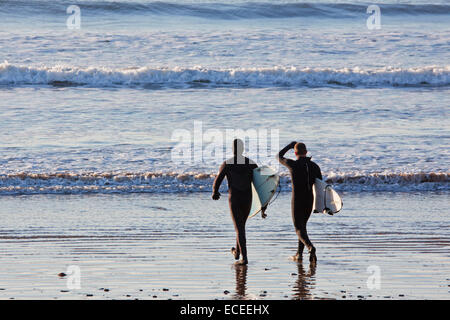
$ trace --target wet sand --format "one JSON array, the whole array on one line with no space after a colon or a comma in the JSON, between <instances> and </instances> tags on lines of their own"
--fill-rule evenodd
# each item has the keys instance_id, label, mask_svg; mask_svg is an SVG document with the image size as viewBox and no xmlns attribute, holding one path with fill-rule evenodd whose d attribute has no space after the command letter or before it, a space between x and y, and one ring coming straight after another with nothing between
<instances>
[{"instance_id":1,"label":"wet sand","mask_svg":"<svg viewBox=\"0 0 450 320\"><path fill-rule=\"evenodd\" d=\"M250 264L246 267L235 267L229 250L234 244L234 233L225 197L216 203L210 200L208 193L190 194L158 194L38 196L2 197L0 236L0 299L450 299L450 223L447 211L439 208L448 208L448 193L344 193L344 210L334 217L318 214L312 216L309 226L310 237L317 248L318 261L316 266L310 266L306 252L303 263L296 263L288 259L296 250L296 238L290 217L289 194L282 194L268 210L269 219L253 218L248 222L248 245ZM68 276L58 276L61 272L66 273L69 265L79 266L81 273L81 289L71 289L67 287ZM370 289L367 285L370 265L380 270L380 289Z\"/></svg>"}]
</instances>

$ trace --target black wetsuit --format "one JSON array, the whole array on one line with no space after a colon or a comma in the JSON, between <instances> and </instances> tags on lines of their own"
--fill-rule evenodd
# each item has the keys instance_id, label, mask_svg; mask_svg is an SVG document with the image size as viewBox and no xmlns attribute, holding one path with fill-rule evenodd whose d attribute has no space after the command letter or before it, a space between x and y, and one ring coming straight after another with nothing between
<instances>
[{"instance_id":1,"label":"black wetsuit","mask_svg":"<svg viewBox=\"0 0 450 320\"><path fill-rule=\"evenodd\" d=\"M295 160L284 158L286 152L294 146L288 145L279 152L278 157L280 163L287 167L290 171L292 183L292 201L291 199L292 216L293 222L299 239L298 248L298 254L302 254L305 245L311 253L311 248L314 248L307 234L306 225L312 211L313 203L313 196L312 187L316 178L322 179L321 168L308 157L301 157L297 160Z\"/></svg>"},{"instance_id":2,"label":"black wetsuit","mask_svg":"<svg viewBox=\"0 0 450 320\"><path fill-rule=\"evenodd\" d=\"M237 252L242 254L243 260L247 259L246 241L245 230L245 224L248 218L250 212L252 200L252 193L251 184L253 177L253 169L257 168L257 164L245 157L241 157L237 158L236 156L225 161L221 166L213 185L213 193L219 193L219 188L225 176L227 176L229 197L229 204L233 221L235 227L237 239L236 244L236 248Z\"/></svg>"}]
</instances>

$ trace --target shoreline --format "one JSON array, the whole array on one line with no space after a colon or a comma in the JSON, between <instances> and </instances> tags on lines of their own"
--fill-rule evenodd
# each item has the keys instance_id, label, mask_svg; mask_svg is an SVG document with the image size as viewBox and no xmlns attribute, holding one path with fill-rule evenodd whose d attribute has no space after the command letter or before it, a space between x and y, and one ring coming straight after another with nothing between
<instances>
[{"instance_id":1,"label":"shoreline","mask_svg":"<svg viewBox=\"0 0 450 320\"><path fill-rule=\"evenodd\" d=\"M315 269L310 267L306 252L301 265L289 260L297 245L290 216L289 194L283 192L279 198L268 210L268 221L256 216L247 222L247 237L250 263L247 268L235 268L229 249L234 243L234 233L226 201L213 202L203 193L181 195L177 194L79 195L70 197L58 195L15 197L4 198L0 214L4 222L0 230L0 261L3 270L0 279L0 299L271 299L447 299L449 292L450 238L446 214L434 208L425 213L426 204L444 200L445 192L439 194L420 193L346 194L344 198L345 205L343 211L332 217L320 214L313 214L308 225L309 236L317 247L318 261ZM81 289L67 289L68 276L58 277L71 265L79 266L81 273ZM381 272L381 288L372 290L367 287L370 266L378 266ZM365 212L359 209L362 205L366 206ZM410 213L414 206L418 211Z\"/></svg>"}]
</instances>

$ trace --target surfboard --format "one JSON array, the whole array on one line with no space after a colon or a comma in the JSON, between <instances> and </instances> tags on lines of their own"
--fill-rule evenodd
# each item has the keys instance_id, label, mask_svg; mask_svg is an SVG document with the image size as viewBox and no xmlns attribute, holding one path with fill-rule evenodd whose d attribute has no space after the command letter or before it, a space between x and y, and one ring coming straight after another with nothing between
<instances>
[{"instance_id":1,"label":"surfboard","mask_svg":"<svg viewBox=\"0 0 450 320\"><path fill-rule=\"evenodd\" d=\"M342 209L343 205L342 199L334 189L330 185L325 182L321 180L316 178L313 187L313 193L314 199L313 208L313 212L318 213L326 213L332 215L338 212Z\"/></svg>"},{"instance_id":2,"label":"surfboard","mask_svg":"<svg viewBox=\"0 0 450 320\"><path fill-rule=\"evenodd\" d=\"M252 195L252 204L249 217L251 218L260 212L264 206L268 205L271 200L275 194L280 180L279 176L275 170L267 166L261 166L253 170Z\"/></svg>"}]
</instances>

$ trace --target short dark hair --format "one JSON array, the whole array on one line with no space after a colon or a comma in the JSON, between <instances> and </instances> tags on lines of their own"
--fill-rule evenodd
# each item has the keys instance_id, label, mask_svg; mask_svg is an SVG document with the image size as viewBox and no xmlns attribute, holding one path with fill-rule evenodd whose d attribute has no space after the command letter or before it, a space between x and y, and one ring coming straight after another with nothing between
<instances>
[{"instance_id":1,"label":"short dark hair","mask_svg":"<svg viewBox=\"0 0 450 320\"><path fill-rule=\"evenodd\" d=\"M296 143L294 147L295 152L300 155L306 155L307 153L307 149L305 144L300 142L298 143Z\"/></svg>"}]
</instances>

